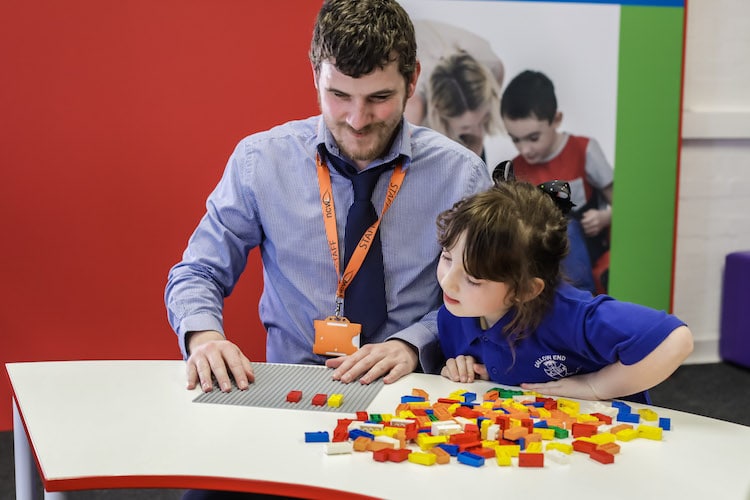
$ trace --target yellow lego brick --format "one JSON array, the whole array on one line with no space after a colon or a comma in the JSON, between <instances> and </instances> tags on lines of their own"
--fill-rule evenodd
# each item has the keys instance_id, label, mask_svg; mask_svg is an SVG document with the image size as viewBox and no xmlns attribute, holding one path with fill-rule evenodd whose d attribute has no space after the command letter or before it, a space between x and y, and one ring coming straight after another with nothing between
<instances>
[{"instance_id":1,"label":"yellow lego brick","mask_svg":"<svg viewBox=\"0 0 750 500\"><path fill-rule=\"evenodd\" d=\"M499 442L496 440L486 440L486 439L481 441L482 447L494 449L496 447L497 447Z\"/></svg>"},{"instance_id":2,"label":"yellow lego brick","mask_svg":"<svg viewBox=\"0 0 750 500\"><path fill-rule=\"evenodd\" d=\"M652 410L647 408L642 408L644 409L639 409L637 412L644 420L649 421L657 421L659 417L657 413L656 412Z\"/></svg>"},{"instance_id":3,"label":"yellow lego brick","mask_svg":"<svg viewBox=\"0 0 750 500\"><path fill-rule=\"evenodd\" d=\"M480 432L482 436L483 439L487 439L486 438L487 431L491 425L493 425L493 421L488 419L484 419L486 420L482 420L480 427Z\"/></svg>"},{"instance_id":4,"label":"yellow lego brick","mask_svg":"<svg viewBox=\"0 0 750 500\"><path fill-rule=\"evenodd\" d=\"M411 409L426 409L430 407L432 404L428 401L418 401L414 402L409 402L407 406Z\"/></svg>"},{"instance_id":5,"label":"yellow lego brick","mask_svg":"<svg viewBox=\"0 0 750 500\"><path fill-rule=\"evenodd\" d=\"M600 433L590 437L591 441L599 445L615 442L617 438L614 434L608 433Z\"/></svg>"},{"instance_id":6,"label":"yellow lego brick","mask_svg":"<svg viewBox=\"0 0 750 500\"><path fill-rule=\"evenodd\" d=\"M624 429L615 433L618 440L627 442L639 437L639 432L634 429Z\"/></svg>"},{"instance_id":7,"label":"yellow lego brick","mask_svg":"<svg viewBox=\"0 0 750 500\"><path fill-rule=\"evenodd\" d=\"M483 401L479 406L482 408L489 409L489 410L493 409L494 403L493 401Z\"/></svg>"},{"instance_id":8,"label":"yellow lego brick","mask_svg":"<svg viewBox=\"0 0 750 500\"><path fill-rule=\"evenodd\" d=\"M496 456L496 461L499 466L511 466L512 462L510 453L506 450L501 450L499 446L495 448Z\"/></svg>"},{"instance_id":9,"label":"yellow lego brick","mask_svg":"<svg viewBox=\"0 0 750 500\"><path fill-rule=\"evenodd\" d=\"M398 418L405 419L414 419L416 416L412 411L408 410L405 410L398 412Z\"/></svg>"},{"instance_id":10,"label":"yellow lego brick","mask_svg":"<svg viewBox=\"0 0 750 500\"><path fill-rule=\"evenodd\" d=\"M328 399L327 403L329 407L340 407L343 401L343 394L332 394Z\"/></svg>"},{"instance_id":11,"label":"yellow lego brick","mask_svg":"<svg viewBox=\"0 0 750 500\"><path fill-rule=\"evenodd\" d=\"M574 450L571 444L556 442L550 442L552 443L547 443L546 448L547 451L556 450L566 454L571 454Z\"/></svg>"},{"instance_id":12,"label":"yellow lego brick","mask_svg":"<svg viewBox=\"0 0 750 500\"><path fill-rule=\"evenodd\" d=\"M662 440L663 430L662 428L655 426L651 426L642 424L637 427L637 431L638 437L655 440Z\"/></svg>"},{"instance_id":13,"label":"yellow lego brick","mask_svg":"<svg viewBox=\"0 0 750 500\"><path fill-rule=\"evenodd\" d=\"M469 391L463 389L459 389L449 394L448 399L454 399L463 402L464 400L464 394Z\"/></svg>"},{"instance_id":14,"label":"yellow lego brick","mask_svg":"<svg viewBox=\"0 0 750 500\"><path fill-rule=\"evenodd\" d=\"M525 452L528 453L541 453L543 452L542 443L540 442L530 442L526 447Z\"/></svg>"},{"instance_id":15,"label":"yellow lego brick","mask_svg":"<svg viewBox=\"0 0 750 500\"><path fill-rule=\"evenodd\" d=\"M408 461L414 463L428 466L435 464L437 460L437 456L433 453L417 452L413 452L408 455Z\"/></svg>"},{"instance_id":16,"label":"yellow lego brick","mask_svg":"<svg viewBox=\"0 0 750 500\"><path fill-rule=\"evenodd\" d=\"M554 429L548 428L534 428L533 432L541 435L542 439L547 441L552 440L555 438L555 433Z\"/></svg>"},{"instance_id":17,"label":"yellow lego brick","mask_svg":"<svg viewBox=\"0 0 750 500\"><path fill-rule=\"evenodd\" d=\"M537 409L539 413L539 417L542 419L546 419L551 417L552 415L550 411L545 408L541 407L539 408L537 408Z\"/></svg>"},{"instance_id":18,"label":"yellow lego brick","mask_svg":"<svg viewBox=\"0 0 750 500\"><path fill-rule=\"evenodd\" d=\"M598 418L589 414L578 414L576 418L578 422L583 423L590 422L594 422L599 420Z\"/></svg>"},{"instance_id":19,"label":"yellow lego brick","mask_svg":"<svg viewBox=\"0 0 750 500\"><path fill-rule=\"evenodd\" d=\"M565 411L566 409L570 410L575 414L571 416L577 416L580 412L580 403L569 399L563 398L558 398L557 403L558 409Z\"/></svg>"},{"instance_id":20,"label":"yellow lego brick","mask_svg":"<svg viewBox=\"0 0 750 500\"><path fill-rule=\"evenodd\" d=\"M427 450L439 444L448 442L448 436L432 436L426 433L419 433L416 442L419 447L423 450Z\"/></svg>"},{"instance_id":21,"label":"yellow lego brick","mask_svg":"<svg viewBox=\"0 0 750 500\"><path fill-rule=\"evenodd\" d=\"M518 457L520 452L520 445L500 445L495 448L497 454L499 449L500 452L504 452L508 453L511 457Z\"/></svg>"}]
</instances>

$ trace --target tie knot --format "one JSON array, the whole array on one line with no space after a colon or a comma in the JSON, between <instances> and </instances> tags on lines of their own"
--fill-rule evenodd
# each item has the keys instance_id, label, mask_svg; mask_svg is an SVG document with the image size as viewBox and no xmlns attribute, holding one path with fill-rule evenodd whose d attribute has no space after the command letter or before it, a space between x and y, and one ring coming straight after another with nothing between
<instances>
[{"instance_id":1,"label":"tie knot","mask_svg":"<svg viewBox=\"0 0 750 500\"><path fill-rule=\"evenodd\" d=\"M350 177L354 192L354 200L370 200L375 186L382 170L381 168L374 169L361 172L354 176Z\"/></svg>"}]
</instances>

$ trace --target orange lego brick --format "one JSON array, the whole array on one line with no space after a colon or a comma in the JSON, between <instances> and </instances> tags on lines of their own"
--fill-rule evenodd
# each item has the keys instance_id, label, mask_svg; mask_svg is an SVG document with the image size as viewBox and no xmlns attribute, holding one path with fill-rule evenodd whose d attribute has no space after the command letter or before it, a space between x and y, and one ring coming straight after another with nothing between
<instances>
[{"instance_id":1,"label":"orange lego brick","mask_svg":"<svg viewBox=\"0 0 750 500\"><path fill-rule=\"evenodd\" d=\"M450 461L450 454L439 446L435 446L428 451L434 454L437 456L436 463L439 464L448 464Z\"/></svg>"},{"instance_id":2,"label":"orange lego brick","mask_svg":"<svg viewBox=\"0 0 750 500\"><path fill-rule=\"evenodd\" d=\"M621 448L619 444L613 443L604 443L606 444L602 444L597 447L598 450L605 451L609 453L614 455L619 453Z\"/></svg>"},{"instance_id":3,"label":"orange lego brick","mask_svg":"<svg viewBox=\"0 0 750 500\"><path fill-rule=\"evenodd\" d=\"M633 425L624 423L612 427L609 432L613 434L617 434L619 432L623 430L631 430L634 428Z\"/></svg>"},{"instance_id":4,"label":"orange lego brick","mask_svg":"<svg viewBox=\"0 0 750 500\"><path fill-rule=\"evenodd\" d=\"M503 430L503 438L510 440L515 441L521 438L526 437L529 433L527 427L510 427L510 428Z\"/></svg>"},{"instance_id":5,"label":"orange lego brick","mask_svg":"<svg viewBox=\"0 0 750 500\"><path fill-rule=\"evenodd\" d=\"M425 391L422 389L417 388L413 388L412 391L411 395L414 396L419 397L423 397L425 401L429 401L429 394Z\"/></svg>"},{"instance_id":6,"label":"orange lego brick","mask_svg":"<svg viewBox=\"0 0 750 500\"><path fill-rule=\"evenodd\" d=\"M370 447L370 443L374 440L364 436L361 436L356 438L353 442L353 447L354 451L361 452L369 451Z\"/></svg>"}]
</instances>

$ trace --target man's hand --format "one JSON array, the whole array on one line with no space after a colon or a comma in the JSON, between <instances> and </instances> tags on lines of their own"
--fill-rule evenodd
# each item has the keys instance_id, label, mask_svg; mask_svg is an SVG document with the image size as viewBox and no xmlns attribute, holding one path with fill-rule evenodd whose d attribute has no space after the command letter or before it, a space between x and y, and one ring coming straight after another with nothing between
<instances>
[{"instance_id":1,"label":"man's hand","mask_svg":"<svg viewBox=\"0 0 750 500\"><path fill-rule=\"evenodd\" d=\"M209 392L213 389L212 373L223 393L231 391L230 373L240 390L246 390L250 382L254 382L254 375L249 360L236 345L225 339L221 333L214 331L203 331L191 333L187 343L190 355L187 361L187 388L191 390L195 388L199 380L202 392Z\"/></svg>"},{"instance_id":2,"label":"man's hand","mask_svg":"<svg viewBox=\"0 0 750 500\"><path fill-rule=\"evenodd\" d=\"M332 358L326 361L326 367L335 368L333 375L334 380L339 380L345 383L349 383L359 378L361 384L368 384L383 376L383 382L387 384L392 383L415 370L418 362L418 356L414 349L407 343L399 340L393 340L374 344L367 344L352 354L347 356Z\"/></svg>"},{"instance_id":3,"label":"man's hand","mask_svg":"<svg viewBox=\"0 0 750 500\"><path fill-rule=\"evenodd\" d=\"M470 383L474 381L477 377L482 380L490 380L485 364L477 363L472 356L459 355L455 358L451 358L446 361L446 365L441 369L441 375L455 382Z\"/></svg>"}]
</instances>

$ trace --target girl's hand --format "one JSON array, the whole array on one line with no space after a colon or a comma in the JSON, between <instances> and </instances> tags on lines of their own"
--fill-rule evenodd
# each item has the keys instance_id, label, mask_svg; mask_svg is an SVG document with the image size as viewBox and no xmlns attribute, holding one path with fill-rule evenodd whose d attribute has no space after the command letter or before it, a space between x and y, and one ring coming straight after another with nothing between
<instances>
[{"instance_id":1,"label":"girl's hand","mask_svg":"<svg viewBox=\"0 0 750 500\"><path fill-rule=\"evenodd\" d=\"M468 383L472 382L477 378L484 380L489 380L488 372L484 364L477 363L472 356L460 355L455 358L448 359L445 366L441 369L441 375L455 382Z\"/></svg>"}]
</instances>

